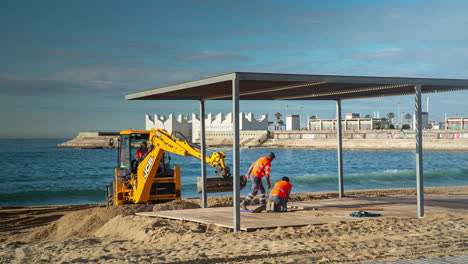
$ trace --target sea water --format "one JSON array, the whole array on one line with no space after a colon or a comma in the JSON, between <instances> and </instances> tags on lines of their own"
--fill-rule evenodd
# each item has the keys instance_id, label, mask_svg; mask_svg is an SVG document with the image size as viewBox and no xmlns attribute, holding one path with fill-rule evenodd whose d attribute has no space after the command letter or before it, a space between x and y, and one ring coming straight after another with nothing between
<instances>
[{"instance_id":1,"label":"sea water","mask_svg":"<svg viewBox=\"0 0 468 264\"><path fill-rule=\"evenodd\" d=\"M1 171L0 198L0 206L17 206L89 203L102 203L106 201L106 186L113 180L113 170L117 163L117 149L82 149L60 148L56 145L67 140L63 139L0 139L0 167ZM335 150L290 149L241 149L241 174L245 174L252 162L272 150L278 158L272 162L272 183L286 176L290 177L294 192L337 191L337 155ZM349 190L415 187L415 158L414 151L378 151L344 150L343 157L345 190ZM424 186L457 186L468 185L468 152L426 151L424 155ZM182 176L182 197L200 196L196 192L196 179L200 174L200 163L196 158L171 155L173 165L181 166ZM232 149L213 149L227 153L227 165L232 168ZM248 195L250 183L240 194ZM208 176L214 176L213 170L208 165ZM211 195L225 195L230 193L216 193Z\"/></svg>"}]
</instances>

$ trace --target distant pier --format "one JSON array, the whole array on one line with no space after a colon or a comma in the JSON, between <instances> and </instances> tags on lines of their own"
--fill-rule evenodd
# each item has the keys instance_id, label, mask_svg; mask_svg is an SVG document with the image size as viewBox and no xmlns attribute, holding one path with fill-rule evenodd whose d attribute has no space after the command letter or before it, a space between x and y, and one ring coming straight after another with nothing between
<instances>
[{"instance_id":1,"label":"distant pier","mask_svg":"<svg viewBox=\"0 0 468 264\"><path fill-rule=\"evenodd\" d=\"M58 147L68 147L82 149L93 149L112 148L116 148L118 144L115 144L112 146L109 145L110 138L114 139L114 142L117 143L119 136L119 132L97 132L79 132L78 136L66 142L58 144Z\"/></svg>"}]
</instances>

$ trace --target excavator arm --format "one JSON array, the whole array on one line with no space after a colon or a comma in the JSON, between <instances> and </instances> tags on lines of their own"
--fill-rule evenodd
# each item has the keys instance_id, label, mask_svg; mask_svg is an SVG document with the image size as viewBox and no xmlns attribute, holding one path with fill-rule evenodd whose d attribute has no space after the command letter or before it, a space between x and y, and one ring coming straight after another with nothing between
<instances>
[{"instance_id":1,"label":"excavator arm","mask_svg":"<svg viewBox=\"0 0 468 264\"><path fill-rule=\"evenodd\" d=\"M137 170L132 172L131 177L122 184L115 185L120 186L117 191L126 196L120 200L119 204L123 203L123 200L134 203L143 203L152 200L151 193L159 189L158 182L163 182L165 178L157 177L160 166L165 164L162 160L165 152L169 152L181 156L191 156L199 159L203 158L199 149L191 145L186 140L181 140L173 136L163 129L150 129L148 141L151 145L148 152L136 169ZM207 164L214 167L217 177L207 178L207 192L220 192L232 190L232 178L229 167L227 167L224 160L226 156L223 152L213 152L211 156L204 157ZM174 178L177 186L175 192L179 194L178 199L180 199L180 168L175 166L173 178ZM200 177L197 186L200 193L202 182ZM240 185L244 187L245 183ZM156 188L152 185L156 184Z\"/></svg>"},{"instance_id":2,"label":"excavator arm","mask_svg":"<svg viewBox=\"0 0 468 264\"><path fill-rule=\"evenodd\" d=\"M150 137L149 141L152 145L153 148L160 149L164 151L170 152L182 156L192 156L198 159L202 160L202 155L199 149L195 148L186 141L185 140L181 140L171 135L166 131L162 129L152 129L150 132ZM224 159L227 156L222 152L213 152L211 156L206 156L205 160L207 164L219 170L218 176L225 177L231 177L230 170L225 164Z\"/></svg>"}]
</instances>

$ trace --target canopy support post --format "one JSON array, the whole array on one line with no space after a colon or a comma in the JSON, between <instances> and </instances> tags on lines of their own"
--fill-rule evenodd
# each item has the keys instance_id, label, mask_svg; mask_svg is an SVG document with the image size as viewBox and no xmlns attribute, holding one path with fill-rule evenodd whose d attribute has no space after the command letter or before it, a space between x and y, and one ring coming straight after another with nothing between
<instances>
[{"instance_id":1,"label":"canopy support post","mask_svg":"<svg viewBox=\"0 0 468 264\"><path fill-rule=\"evenodd\" d=\"M233 130L233 193L233 201L234 215L233 232L240 232L240 149L239 142L240 144L239 130L240 126L239 125L239 80L235 77L232 81L232 100Z\"/></svg>"},{"instance_id":2,"label":"canopy support post","mask_svg":"<svg viewBox=\"0 0 468 264\"><path fill-rule=\"evenodd\" d=\"M200 100L200 127L201 125L200 134L201 157L201 165L202 187L202 208L207 208L207 184L206 163L206 145L205 124L205 102L204 100Z\"/></svg>"},{"instance_id":3,"label":"canopy support post","mask_svg":"<svg viewBox=\"0 0 468 264\"><path fill-rule=\"evenodd\" d=\"M342 132L341 111L341 99L337 99L336 102L336 109L337 123L336 121L337 127L337 145L338 143L337 150L338 172L338 186L339 198L343 198L344 196L343 174L343 168L342 147Z\"/></svg>"},{"instance_id":4,"label":"canopy support post","mask_svg":"<svg viewBox=\"0 0 468 264\"><path fill-rule=\"evenodd\" d=\"M421 100L422 86L418 84L419 85L415 85L415 108L416 142L416 152L415 156L416 164L416 174L417 196L417 214L418 218L424 217L424 200L423 177L423 159L422 136L422 116L421 109L422 105Z\"/></svg>"}]
</instances>

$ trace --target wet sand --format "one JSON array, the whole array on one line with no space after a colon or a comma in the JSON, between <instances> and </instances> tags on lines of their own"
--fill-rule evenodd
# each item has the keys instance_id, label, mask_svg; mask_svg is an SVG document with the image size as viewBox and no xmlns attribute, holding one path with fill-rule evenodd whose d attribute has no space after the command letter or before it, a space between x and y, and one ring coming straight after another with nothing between
<instances>
[{"instance_id":1,"label":"wet sand","mask_svg":"<svg viewBox=\"0 0 468 264\"><path fill-rule=\"evenodd\" d=\"M150 205L118 206L107 208L102 205L70 205L27 207L0 207L0 263L85 263L89 262L108 263L345 263L437 257L468 254L468 215L463 213L429 214L424 219L381 217L364 221L350 222L339 221L330 224L270 229L251 232L232 233L227 229L219 227L188 222L136 216L134 212L199 208L200 199L185 199L164 204ZM349 197L415 197L415 189L390 189L382 190L350 191L345 194ZM425 188L425 194L462 195L468 194L468 186L460 187L439 187ZM337 193L331 192L292 194L291 201L323 200L337 197ZM232 199L229 195L209 198L209 206L232 206Z\"/></svg>"}]
</instances>

